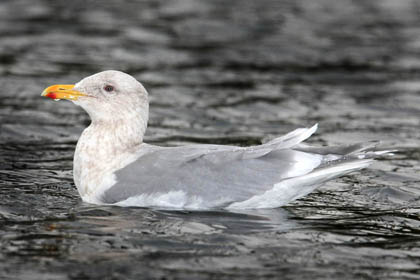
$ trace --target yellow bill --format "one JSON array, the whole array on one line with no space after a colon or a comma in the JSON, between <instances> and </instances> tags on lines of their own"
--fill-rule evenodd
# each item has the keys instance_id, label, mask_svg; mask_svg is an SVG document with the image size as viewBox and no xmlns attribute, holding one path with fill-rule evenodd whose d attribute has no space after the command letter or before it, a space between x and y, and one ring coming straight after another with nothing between
<instances>
[{"instance_id":1,"label":"yellow bill","mask_svg":"<svg viewBox=\"0 0 420 280\"><path fill-rule=\"evenodd\" d=\"M78 91L73 89L75 85L52 85L44 90L41 95L47 97L51 98L55 100L63 99L72 100L76 100L80 97L83 96L87 96L87 94Z\"/></svg>"}]
</instances>

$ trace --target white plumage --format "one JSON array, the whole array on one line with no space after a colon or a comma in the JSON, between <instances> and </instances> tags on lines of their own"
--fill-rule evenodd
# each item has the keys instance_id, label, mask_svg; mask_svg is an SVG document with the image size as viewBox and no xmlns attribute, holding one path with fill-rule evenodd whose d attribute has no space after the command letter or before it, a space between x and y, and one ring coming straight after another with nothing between
<instances>
[{"instance_id":1,"label":"white plumage","mask_svg":"<svg viewBox=\"0 0 420 280\"><path fill-rule=\"evenodd\" d=\"M217 145L195 145L176 147L160 147L143 143L143 136L146 129L148 117L148 94L141 84L128 74L116 71L105 71L86 78L75 85L72 91L81 93L72 101L86 109L93 122L83 133L78 142L74 159L74 181L83 200L90 203L126 206L144 206L199 209L218 208L240 209L251 208L272 208L284 205L309 193L322 183L342 175L369 166L374 156L383 152L367 152L375 145L371 143L340 147L311 147L300 143L316 132L317 125L310 128L301 128L262 145L250 147L240 147Z\"/></svg>"}]
</instances>

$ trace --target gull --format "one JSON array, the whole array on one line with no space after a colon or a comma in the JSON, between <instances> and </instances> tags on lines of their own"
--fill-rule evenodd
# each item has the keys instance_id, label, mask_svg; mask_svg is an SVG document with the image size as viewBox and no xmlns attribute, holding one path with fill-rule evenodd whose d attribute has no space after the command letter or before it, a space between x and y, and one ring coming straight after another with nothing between
<instances>
[{"instance_id":1,"label":"gull","mask_svg":"<svg viewBox=\"0 0 420 280\"><path fill-rule=\"evenodd\" d=\"M91 118L91 123L83 132L78 141L74 155L73 170L74 182L83 201L94 204L107 205L168 208L183 209L241 209L274 208L279 207L308 194L324 183L335 178L366 167L372 163L374 157L388 151L372 151L376 144L371 142L345 146L323 147L314 147L301 143L317 131L317 125L307 128L299 128L285 135L261 145L246 147L223 145L199 144L174 147L164 147L148 144L143 141L147 125L149 110L148 93L141 83L128 74L113 70L108 70L85 78L74 85L54 85L45 89L41 95L57 100L64 99L69 100L82 107Z\"/></svg>"}]
</instances>

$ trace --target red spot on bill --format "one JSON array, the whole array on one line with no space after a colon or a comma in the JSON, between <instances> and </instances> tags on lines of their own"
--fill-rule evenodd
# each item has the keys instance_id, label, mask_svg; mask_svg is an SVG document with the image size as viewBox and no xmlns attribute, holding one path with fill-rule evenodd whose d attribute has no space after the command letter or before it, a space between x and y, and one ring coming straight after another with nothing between
<instances>
[{"instance_id":1,"label":"red spot on bill","mask_svg":"<svg viewBox=\"0 0 420 280\"><path fill-rule=\"evenodd\" d=\"M52 92L51 92L46 95L46 96L53 99L56 99L56 93Z\"/></svg>"}]
</instances>

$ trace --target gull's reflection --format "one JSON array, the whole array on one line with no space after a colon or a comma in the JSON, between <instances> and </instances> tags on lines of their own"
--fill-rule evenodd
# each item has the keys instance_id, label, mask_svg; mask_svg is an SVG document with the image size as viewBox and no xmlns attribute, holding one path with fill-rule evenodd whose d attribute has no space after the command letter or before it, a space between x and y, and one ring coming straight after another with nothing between
<instances>
[{"instance_id":1,"label":"gull's reflection","mask_svg":"<svg viewBox=\"0 0 420 280\"><path fill-rule=\"evenodd\" d=\"M219 210L200 211L184 210L158 209L130 207L126 208L107 206L93 206L82 203L73 209L73 213L77 219L80 230L89 228L89 233L93 230L110 233L124 231L148 233L149 234L157 233L175 234L211 234L216 233L239 234L264 231L280 231L284 232L298 227L298 223L293 217L294 215L285 208L269 209L237 210L233 211Z\"/></svg>"}]
</instances>

